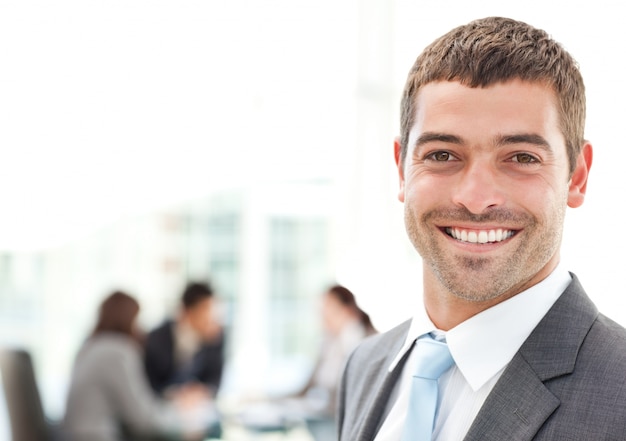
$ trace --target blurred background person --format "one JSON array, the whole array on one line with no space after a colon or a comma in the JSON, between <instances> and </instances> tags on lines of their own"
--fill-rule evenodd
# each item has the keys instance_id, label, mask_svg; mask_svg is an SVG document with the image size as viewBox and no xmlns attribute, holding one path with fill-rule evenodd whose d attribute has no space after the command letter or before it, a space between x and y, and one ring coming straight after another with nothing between
<instances>
[{"instance_id":1,"label":"blurred background person","mask_svg":"<svg viewBox=\"0 0 626 441\"><path fill-rule=\"evenodd\" d=\"M181 294L179 311L174 318L168 318L160 325L147 334L145 344L145 369L150 383L154 391L161 396L166 397L177 394L180 390L203 388L214 403L220 385L224 368L224 333L215 313L215 300L214 291L210 283L196 282L189 282ZM213 437L220 437L222 432L221 425L218 421L206 432Z\"/></svg>"},{"instance_id":2,"label":"blurred background person","mask_svg":"<svg viewBox=\"0 0 626 441\"><path fill-rule=\"evenodd\" d=\"M224 365L224 337L222 328L216 317L214 291L209 283L191 282L184 288L180 301L180 308L176 317L167 319L159 326L147 334L145 349L145 367L151 385L156 393L163 395L184 385L200 383L206 387L214 398L217 393L221 382Z\"/></svg>"},{"instance_id":3,"label":"blurred background person","mask_svg":"<svg viewBox=\"0 0 626 441\"><path fill-rule=\"evenodd\" d=\"M306 415L305 420L308 428L315 440L320 441L335 439L336 435L335 415L337 392L342 373L347 360L351 353L364 338L377 333L367 313L360 308L353 293L347 288L341 285L333 285L324 294L322 298L321 313L324 335L316 364L307 383L297 396L305 400Z\"/></svg>"},{"instance_id":4,"label":"blurred background person","mask_svg":"<svg viewBox=\"0 0 626 441\"><path fill-rule=\"evenodd\" d=\"M270 398L269 401L251 404L241 413L243 424L261 429L283 426L287 428L304 421L311 436L317 441L328 441L336 439L337 433L335 416L337 393L344 367L351 353L364 338L377 333L367 313L360 308L353 293L347 288L339 284L328 287L321 298L320 315L323 331L321 343L314 366L304 386L299 390L286 396Z\"/></svg>"},{"instance_id":5,"label":"blurred background person","mask_svg":"<svg viewBox=\"0 0 626 441\"><path fill-rule=\"evenodd\" d=\"M137 319L140 309L136 298L117 290L105 298L100 306L96 324L93 331L78 352L73 368L67 400L63 429L70 441L124 441L140 439L170 439L203 440L204 427L211 425L215 419L214 413L204 405L208 403L203 390L189 388L172 395L170 400L161 400L150 388L142 362L142 338L137 326Z\"/></svg>"},{"instance_id":6,"label":"blurred background person","mask_svg":"<svg viewBox=\"0 0 626 441\"><path fill-rule=\"evenodd\" d=\"M321 312L324 334L317 361L308 381L304 387L297 395L301 397L307 397L313 406L328 414L334 414L337 388L346 362L353 349L366 337L377 333L370 319L369 315L360 308L353 293L346 287L339 285L333 285L322 296Z\"/></svg>"}]
</instances>

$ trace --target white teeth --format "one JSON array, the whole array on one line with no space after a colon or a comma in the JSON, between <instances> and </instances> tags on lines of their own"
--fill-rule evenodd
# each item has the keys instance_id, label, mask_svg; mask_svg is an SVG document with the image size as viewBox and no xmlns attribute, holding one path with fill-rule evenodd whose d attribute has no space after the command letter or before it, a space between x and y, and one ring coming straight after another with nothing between
<instances>
[{"instance_id":1,"label":"white teeth","mask_svg":"<svg viewBox=\"0 0 626 441\"><path fill-rule=\"evenodd\" d=\"M480 231L478 235L478 242L481 243L487 243L488 239L488 233L485 231Z\"/></svg>"},{"instance_id":2,"label":"white teeth","mask_svg":"<svg viewBox=\"0 0 626 441\"><path fill-rule=\"evenodd\" d=\"M482 230L478 232L474 231L461 230L457 228L447 228L446 231L449 235L458 240L471 243L482 243L480 244L498 242L508 239L514 234L512 230L504 230L500 229L494 230Z\"/></svg>"}]
</instances>

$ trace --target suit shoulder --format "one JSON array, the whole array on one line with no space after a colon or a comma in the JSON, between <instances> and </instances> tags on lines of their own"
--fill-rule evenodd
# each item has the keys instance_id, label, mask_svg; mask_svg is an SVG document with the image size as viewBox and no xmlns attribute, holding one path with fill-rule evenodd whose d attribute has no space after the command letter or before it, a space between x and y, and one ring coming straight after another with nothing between
<instances>
[{"instance_id":1,"label":"suit shoulder","mask_svg":"<svg viewBox=\"0 0 626 441\"><path fill-rule=\"evenodd\" d=\"M599 313L594 326L598 326L600 328L609 335L613 335L614 337L622 340L626 340L626 328L605 315L601 313Z\"/></svg>"},{"instance_id":2,"label":"suit shoulder","mask_svg":"<svg viewBox=\"0 0 626 441\"><path fill-rule=\"evenodd\" d=\"M137 343L129 337L121 334L109 333L103 333L100 335L94 336L83 345L78 355L78 359L83 361L90 360L86 363L100 364L105 360L118 360L139 357L140 349Z\"/></svg>"},{"instance_id":3,"label":"suit shoulder","mask_svg":"<svg viewBox=\"0 0 626 441\"><path fill-rule=\"evenodd\" d=\"M586 338L583 346L595 353L595 358L599 360L611 360L626 366L626 328L604 315L600 313L592 325Z\"/></svg>"},{"instance_id":4,"label":"suit shoulder","mask_svg":"<svg viewBox=\"0 0 626 441\"><path fill-rule=\"evenodd\" d=\"M172 320L167 320L162 323L148 332L146 335L146 339L151 339L155 338L156 339L165 338L172 335L173 329L174 324Z\"/></svg>"},{"instance_id":5,"label":"suit shoulder","mask_svg":"<svg viewBox=\"0 0 626 441\"><path fill-rule=\"evenodd\" d=\"M404 342L410 325L410 320L408 320L387 331L369 336L362 341L357 347L353 353L353 358L358 358L362 357L369 358L372 354L383 355L387 355L391 351L398 352L401 346Z\"/></svg>"}]
</instances>

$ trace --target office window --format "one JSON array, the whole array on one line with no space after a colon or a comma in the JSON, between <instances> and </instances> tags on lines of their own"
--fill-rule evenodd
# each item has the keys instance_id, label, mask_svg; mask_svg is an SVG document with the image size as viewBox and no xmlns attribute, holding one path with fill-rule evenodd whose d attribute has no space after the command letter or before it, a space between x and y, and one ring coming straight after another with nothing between
<instances>
[{"instance_id":1,"label":"office window","mask_svg":"<svg viewBox=\"0 0 626 441\"><path fill-rule=\"evenodd\" d=\"M328 221L324 219L277 218L270 219L270 239L269 243L270 261L270 280L269 299L267 313L270 318L270 351L272 355L279 358L299 355L312 356L316 353L321 330L318 306L318 300L327 284L329 271Z\"/></svg>"}]
</instances>

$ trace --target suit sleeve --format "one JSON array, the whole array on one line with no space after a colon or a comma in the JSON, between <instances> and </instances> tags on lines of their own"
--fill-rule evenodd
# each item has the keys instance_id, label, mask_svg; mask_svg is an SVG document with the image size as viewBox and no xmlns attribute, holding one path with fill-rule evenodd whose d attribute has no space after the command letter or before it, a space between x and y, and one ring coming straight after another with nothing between
<instances>
[{"instance_id":1,"label":"suit sleeve","mask_svg":"<svg viewBox=\"0 0 626 441\"><path fill-rule=\"evenodd\" d=\"M150 385L153 391L160 395L169 384L170 378L172 376L173 356L173 344L171 332L171 326L166 324L154 330L147 335L144 348L144 365L146 374Z\"/></svg>"},{"instance_id":2,"label":"suit sleeve","mask_svg":"<svg viewBox=\"0 0 626 441\"><path fill-rule=\"evenodd\" d=\"M224 351L225 345L223 333L218 340L214 342L206 344L195 357L195 363L197 367L194 370L195 379L204 383L216 394L221 384L223 374L225 359Z\"/></svg>"},{"instance_id":3,"label":"suit sleeve","mask_svg":"<svg viewBox=\"0 0 626 441\"><path fill-rule=\"evenodd\" d=\"M349 371L353 354L347 360L341 379L337 396L336 411L337 428L338 432L337 436L338 436L337 440L340 441L342 440L342 430L344 421L346 401L347 387L347 378L349 374Z\"/></svg>"}]
</instances>

